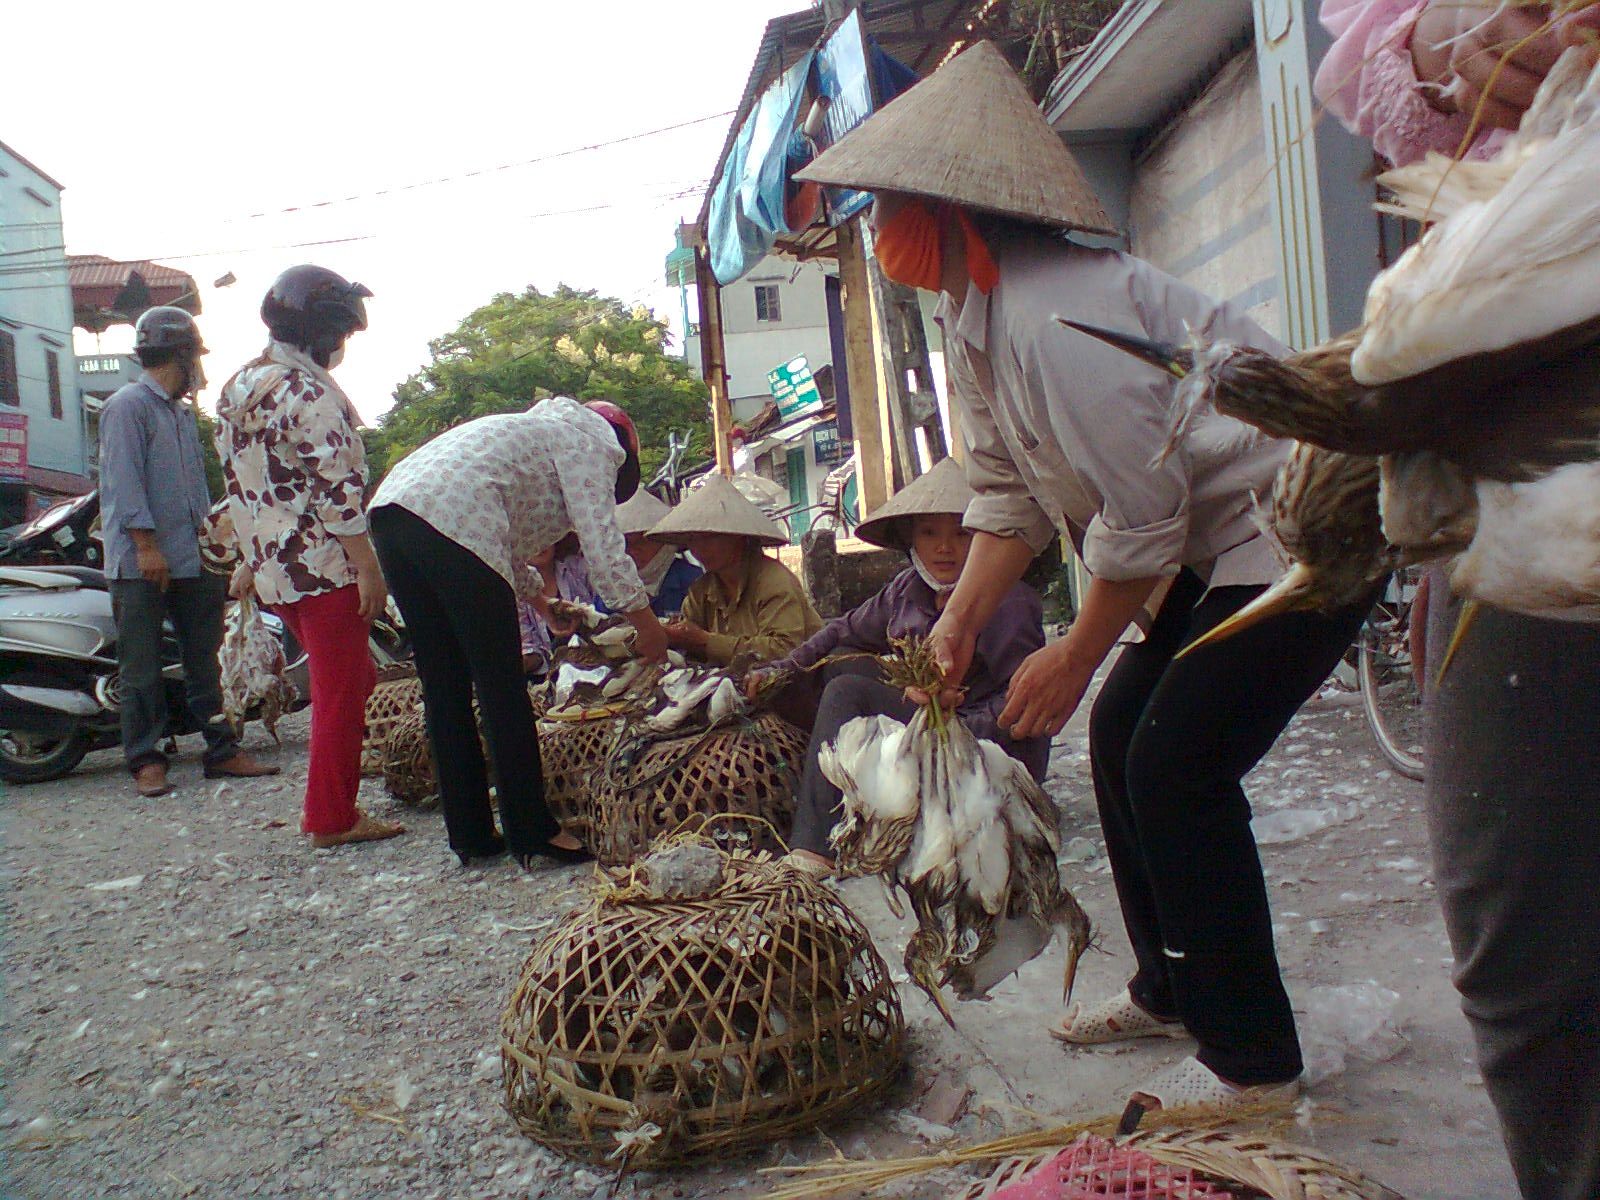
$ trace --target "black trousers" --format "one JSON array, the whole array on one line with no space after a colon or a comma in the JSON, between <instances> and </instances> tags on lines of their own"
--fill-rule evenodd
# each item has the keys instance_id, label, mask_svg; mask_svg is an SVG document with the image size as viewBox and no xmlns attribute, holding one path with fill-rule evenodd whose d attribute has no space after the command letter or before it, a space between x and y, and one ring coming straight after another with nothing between
<instances>
[{"instance_id":1,"label":"black trousers","mask_svg":"<svg viewBox=\"0 0 1600 1200\"><path fill-rule=\"evenodd\" d=\"M1124 648L1090 713L1090 747L1095 791L1124 921L1138 965L1128 988L1138 1003L1159 1017L1180 1018L1199 1044L1199 1061L1224 1078L1242 1085L1287 1081L1301 1073L1302 1061L1291 1009L1275 957L1269 903L1241 780L1269 749L1297 710L1324 680L1358 631L1371 601L1335 614L1285 613L1174 662L1176 652L1260 594L1260 587L1221 587L1209 590L1187 569L1176 579L1145 641Z\"/></svg>"},{"instance_id":2,"label":"black trousers","mask_svg":"<svg viewBox=\"0 0 1600 1200\"><path fill-rule=\"evenodd\" d=\"M472 704L475 687L498 792L501 823L508 848L516 855L534 853L561 830L546 806L536 726L522 668L516 599L510 586L480 559L403 508L385 505L368 514L373 540L389 587L404 618L412 642L424 698L427 726L451 849L460 854L481 855L494 849L496 834L488 793L489 781Z\"/></svg>"}]
</instances>

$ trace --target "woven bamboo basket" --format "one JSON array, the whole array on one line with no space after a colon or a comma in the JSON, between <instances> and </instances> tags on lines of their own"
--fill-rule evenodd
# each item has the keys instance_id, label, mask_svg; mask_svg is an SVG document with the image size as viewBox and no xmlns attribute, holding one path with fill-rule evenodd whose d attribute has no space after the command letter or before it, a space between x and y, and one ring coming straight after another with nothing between
<instances>
[{"instance_id":1,"label":"woven bamboo basket","mask_svg":"<svg viewBox=\"0 0 1600 1200\"><path fill-rule=\"evenodd\" d=\"M362 757L363 774L382 774L384 769L384 760L391 731L402 718L420 710L422 703L421 685L413 666L401 665L383 669L366 706L366 721Z\"/></svg>"},{"instance_id":2,"label":"woven bamboo basket","mask_svg":"<svg viewBox=\"0 0 1600 1200\"><path fill-rule=\"evenodd\" d=\"M392 724L382 759L382 772L387 790L403 803L419 807L431 807L438 802L438 791L423 710L419 709L402 715Z\"/></svg>"},{"instance_id":3,"label":"woven bamboo basket","mask_svg":"<svg viewBox=\"0 0 1600 1200\"><path fill-rule=\"evenodd\" d=\"M803 731L769 712L752 720L640 746L624 733L613 745L603 766L583 793L579 813L586 826L585 845L605 866L631 863L663 835L700 828L713 815L731 813L759 819L722 826L716 836L726 845L781 853L792 828L795 798L808 737Z\"/></svg>"},{"instance_id":4,"label":"woven bamboo basket","mask_svg":"<svg viewBox=\"0 0 1600 1200\"><path fill-rule=\"evenodd\" d=\"M724 854L723 881L697 900L632 899L627 888L570 915L535 944L502 1017L501 1048L506 1107L526 1135L561 1153L595 1162L650 1168L758 1148L860 1107L889 1084L899 1063L904 1026L894 987L867 931L833 892L769 858Z\"/></svg>"},{"instance_id":5,"label":"woven bamboo basket","mask_svg":"<svg viewBox=\"0 0 1600 1200\"><path fill-rule=\"evenodd\" d=\"M546 803L563 826L587 843L590 814L586 798L623 724L615 717L590 720L539 720L538 725L539 748L544 779Z\"/></svg>"},{"instance_id":6,"label":"woven bamboo basket","mask_svg":"<svg viewBox=\"0 0 1600 1200\"><path fill-rule=\"evenodd\" d=\"M1229 1200L1403 1200L1400 1194L1354 1170L1307 1149L1274 1142L1260 1136L1216 1129L1194 1130L1166 1128L1115 1139L1086 1135L1064 1148L1008 1160L986 1179L965 1192L963 1200L1001 1200L1024 1179L1042 1183L1033 1173L1042 1169L1055 1173L1048 1182L1065 1196L1180 1198L1225 1197Z\"/></svg>"}]
</instances>

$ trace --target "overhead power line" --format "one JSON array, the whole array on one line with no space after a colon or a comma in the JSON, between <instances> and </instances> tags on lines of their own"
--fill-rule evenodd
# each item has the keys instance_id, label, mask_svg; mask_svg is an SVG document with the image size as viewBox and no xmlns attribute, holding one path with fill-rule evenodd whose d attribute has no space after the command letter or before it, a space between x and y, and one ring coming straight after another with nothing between
<instances>
[{"instance_id":1,"label":"overhead power line","mask_svg":"<svg viewBox=\"0 0 1600 1200\"><path fill-rule=\"evenodd\" d=\"M385 188L249 214L245 219L252 220L298 212L308 211L482 177L641 140L707 123L733 115L735 110L725 110L697 118L520 160Z\"/></svg>"}]
</instances>

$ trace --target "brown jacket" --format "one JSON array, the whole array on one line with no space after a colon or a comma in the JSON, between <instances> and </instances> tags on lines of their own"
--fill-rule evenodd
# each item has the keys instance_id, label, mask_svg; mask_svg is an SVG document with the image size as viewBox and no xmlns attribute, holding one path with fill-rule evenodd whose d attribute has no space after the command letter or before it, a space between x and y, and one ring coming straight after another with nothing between
<instances>
[{"instance_id":1,"label":"brown jacket","mask_svg":"<svg viewBox=\"0 0 1600 1200\"><path fill-rule=\"evenodd\" d=\"M759 662L771 661L787 655L823 626L796 575L781 563L754 550L746 560L744 576L739 586L729 591L717 576L707 573L691 585L682 609L683 618L709 631L705 658L713 664L726 665L743 652L753 654Z\"/></svg>"}]
</instances>

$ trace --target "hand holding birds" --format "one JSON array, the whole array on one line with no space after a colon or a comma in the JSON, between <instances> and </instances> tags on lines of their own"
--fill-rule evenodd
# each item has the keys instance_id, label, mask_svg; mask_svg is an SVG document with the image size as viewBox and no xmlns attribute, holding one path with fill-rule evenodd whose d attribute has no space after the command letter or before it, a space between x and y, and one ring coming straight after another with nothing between
<instances>
[{"instance_id":1,"label":"hand holding birds","mask_svg":"<svg viewBox=\"0 0 1600 1200\"><path fill-rule=\"evenodd\" d=\"M1510 5L1494 0L1473 3L1462 0L1432 0L1417 20L1410 46L1419 81L1439 85L1431 100L1441 110L1466 114L1486 126L1515 130L1529 107L1541 82L1567 46L1577 43L1600 27L1600 12L1594 9L1556 19L1549 4Z\"/></svg>"}]
</instances>

